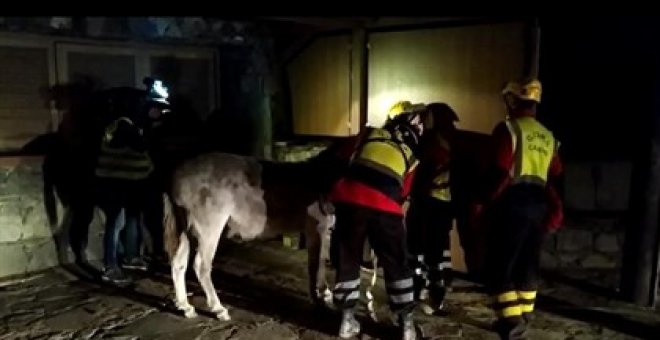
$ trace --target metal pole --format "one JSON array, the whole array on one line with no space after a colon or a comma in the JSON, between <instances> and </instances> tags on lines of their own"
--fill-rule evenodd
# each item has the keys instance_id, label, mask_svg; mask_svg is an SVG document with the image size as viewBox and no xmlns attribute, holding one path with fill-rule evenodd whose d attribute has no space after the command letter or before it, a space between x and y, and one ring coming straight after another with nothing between
<instances>
[{"instance_id":1,"label":"metal pole","mask_svg":"<svg viewBox=\"0 0 660 340\"><path fill-rule=\"evenodd\" d=\"M528 75L531 77L538 78L539 72L540 49L540 45L541 31L538 18L535 18L530 31L530 54L528 70Z\"/></svg>"},{"instance_id":2,"label":"metal pole","mask_svg":"<svg viewBox=\"0 0 660 340\"><path fill-rule=\"evenodd\" d=\"M624 298L639 305L653 307L656 303L658 284L659 238L660 196L660 99L656 98L647 120L647 135L645 143L640 146L640 153L636 160L632 184L632 193L630 205L631 220L626 229L621 278L621 293ZM660 91L660 74L656 74L654 92ZM655 93L651 93L656 97Z\"/></svg>"}]
</instances>

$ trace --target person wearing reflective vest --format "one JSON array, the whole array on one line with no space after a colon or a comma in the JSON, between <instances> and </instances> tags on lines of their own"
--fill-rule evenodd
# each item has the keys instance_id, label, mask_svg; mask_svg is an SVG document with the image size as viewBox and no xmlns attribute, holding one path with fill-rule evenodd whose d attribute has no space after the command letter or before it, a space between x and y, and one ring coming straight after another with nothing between
<instances>
[{"instance_id":1,"label":"person wearing reflective vest","mask_svg":"<svg viewBox=\"0 0 660 340\"><path fill-rule=\"evenodd\" d=\"M454 122L459 121L456 113L446 103L434 103L426 105L428 122L424 125L429 128L423 135L420 148L420 164L415 176L409 208L406 215L406 225L408 245L411 257L411 265L414 270L415 298L419 301L423 311L428 314L433 314L442 308L447 289L451 280L451 272L450 233L454 216L451 200L450 179L450 147L455 128Z\"/></svg>"},{"instance_id":2,"label":"person wearing reflective vest","mask_svg":"<svg viewBox=\"0 0 660 340\"><path fill-rule=\"evenodd\" d=\"M404 339L415 339L417 334L412 315L414 307L412 272L408 264L402 206L409 193L414 173L418 163L414 154L423 130L420 114L404 112L391 119L381 128L372 128L359 144L345 173L335 184L329 196L335 206L336 224L332 237L336 248L336 278L333 295L334 304L343 311L339 334L340 338L349 338L360 333L360 326L353 314L360 296L360 266L366 238L374 250L384 270L387 291L389 296L391 310L396 314Z\"/></svg>"},{"instance_id":3,"label":"person wearing reflective vest","mask_svg":"<svg viewBox=\"0 0 660 340\"><path fill-rule=\"evenodd\" d=\"M495 152L491 184L486 193L486 208L492 221L488 260L487 284L494 299L494 308L498 317L494 327L502 339L525 339L527 327L534 308L538 284L538 274L541 245L547 231L559 228L562 219L561 202L555 188L555 183L562 170L562 165L557 152L559 144L553 134L536 119L536 107L541 99L541 84L536 78L523 83L509 82L502 92L509 114L505 121L496 126L493 133L493 141Z\"/></svg>"},{"instance_id":4,"label":"person wearing reflective vest","mask_svg":"<svg viewBox=\"0 0 660 340\"><path fill-rule=\"evenodd\" d=\"M123 284L129 281L119 266L118 253L120 238L120 232L124 227L124 258L127 265L132 265L144 267L139 255L140 240L139 233L139 222L146 189L145 184L153 169L152 161L146 150L146 144L142 136L142 131L129 117L120 117L108 125L102 138L100 151L95 173L97 179L98 197L99 205L106 215L106 225L104 239L104 270L102 279L116 284ZM122 211L125 216L121 218Z\"/></svg>"}]
</instances>

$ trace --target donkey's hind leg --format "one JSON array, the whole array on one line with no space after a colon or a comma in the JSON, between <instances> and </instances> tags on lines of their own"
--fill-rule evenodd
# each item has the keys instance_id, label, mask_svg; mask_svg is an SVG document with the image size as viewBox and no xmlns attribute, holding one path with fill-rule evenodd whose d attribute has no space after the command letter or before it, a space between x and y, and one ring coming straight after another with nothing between
<instances>
[{"instance_id":1,"label":"donkey's hind leg","mask_svg":"<svg viewBox=\"0 0 660 340\"><path fill-rule=\"evenodd\" d=\"M180 241L175 254L171 262L171 268L175 291L175 304L178 310L182 310L186 318L193 318L197 316L194 308L188 301L186 290L185 274L187 269L190 250L190 242L186 233L182 233L180 236Z\"/></svg>"},{"instance_id":2,"label":"donkey's hind leg","mask_svg":"<svg viewBox=\"0 0 660 340\"><path fill-rule=\"evenodd\" d=\"M211 278L212 263L215 255L219 240L229 218L229 213L223 213L218 218L213 221L213 225L209 226L208 233L199 239L199 245L194 262L194 269L207 298L207 304L211 311L216 314L217 318L224 321L229 321L230 317L226 308L221 304Z\"/></svg>"}]
</instances>

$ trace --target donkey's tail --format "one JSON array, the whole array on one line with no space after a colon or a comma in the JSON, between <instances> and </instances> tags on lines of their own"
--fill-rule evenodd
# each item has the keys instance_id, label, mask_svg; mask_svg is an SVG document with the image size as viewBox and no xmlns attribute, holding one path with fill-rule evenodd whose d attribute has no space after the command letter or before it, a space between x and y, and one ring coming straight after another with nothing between
<instances>
[{"instance_id":1,"label":"donkey's tail","mask_svg":"<svg viewBox=\"0 0 660 340\"><path fill-rule=\"evenodd\" d=\"M175 205L170 196L166 192L163 195L163 219L164 235L163 240L165 249L169 256L170 260L173 258L179 245L180 235L182 231L186 228L187 222L187 214L185 210Z\"/></svg>"}]
</instances>

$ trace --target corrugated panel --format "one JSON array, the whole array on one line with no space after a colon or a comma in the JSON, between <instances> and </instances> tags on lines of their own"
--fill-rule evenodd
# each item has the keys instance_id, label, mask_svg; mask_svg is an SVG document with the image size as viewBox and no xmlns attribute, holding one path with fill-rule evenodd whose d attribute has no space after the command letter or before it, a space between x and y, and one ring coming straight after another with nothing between
<instances>
[{"instance_id":1,"label":"corrugated panel","mask_svg":"<svg viewBox=\"0 0 660 340\"><path fill-rule=\"evenodd\" d=\"M432 29L398 32L374 33L369 35L368 102L368 120L370 124L379 125L384 122L388 108L397 100L410 100L414 102L429 102L438 101L448 103L460 116L459 128L490 133L495 124L506 115L500 93L505 81L523 76L524 60L524 24L497 24L487 25Z\"/></svg>"},{"instance_id":2,"label":"corrugated panel","mask_svg":"<svg viewBox=\"0 0 660 340\"><path fill-rule=\"evenodd\" d=\"M106 88L120 86L125 86L134 87L136 82L135 69L135 56L129 55L117 55L86 52L67 52L69 81L74 82L84 78L90 78L101 88Z\"/></svg>"},{"instance_id":3,"label":"corrugated panel","mask_svg":"<svg viewBox=\"0 0 660 340\"><path fill-rule=\"evenodd\" d=\"M51 123L51 116L48 103L42 93L49 85L48 52L46 48L31 48L0 46L0 151L17 151L34 138L49 131Z\"/></svg>"},{"instance_id":4,"label":"corrugated panel","mask_svg":"<svg viewBox=\"0 0 660 340\"><path fill-rule=\"evenodd\" d=\"M289 67L289 76L291 89L294 133L308 135L337 136L347 136L350 132L350 54L351 35L346 35L322 38L316 41L298 56Z\"/></svg>"},{"instance_id":5,"label":"corrugated panel","mask_svg":"<svg viewBox=\"0 0 660 340\"><path fill-rule=\"evenodd\" d=\"M159 57L151 57L151 71L154 76L163 80L169 88L173 98L178 97L183 100L188 100L196 112L202 117L206 117L212 109L210 97L213 92L212 85L212 74L213 70L212 59L200 59L168 57L157 56Z\"/></svg>"}]
</instances>

